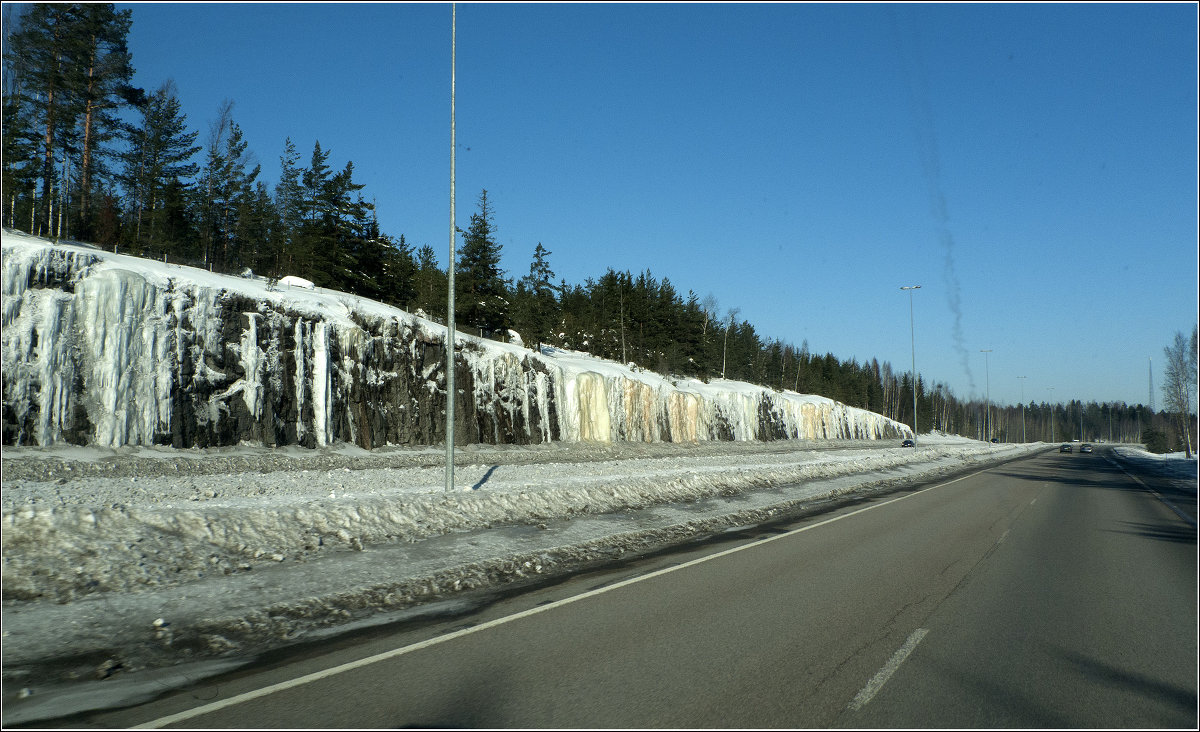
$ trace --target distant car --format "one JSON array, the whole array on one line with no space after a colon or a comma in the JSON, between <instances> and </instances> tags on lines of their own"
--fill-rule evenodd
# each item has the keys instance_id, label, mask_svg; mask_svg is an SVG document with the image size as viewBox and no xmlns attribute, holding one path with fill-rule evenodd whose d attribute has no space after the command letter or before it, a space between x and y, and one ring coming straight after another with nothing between
<instances>
[{"instance_id":1,"label":"distant car","mask_svg":"<svg viewBox=\"0 0 1200 732\"><path fill-rule=\"evenodd\" d=\"M1072 453L1072 445L1064 443L1060 447L1060 453Z\"/></svg>"},{"instance_id":2,"label":"distant car","mask_svg":"<svg viewBox=\"0 0 1200 732\"><path fill-rule=\"evenodd\" d=\"M1089 453L1093 452L1093 446L1090 444L1083 444L1080 449L1080 453Z\"/></svg>"},{"instance_id":3,"label":"distant car","mask_svg":"<svg viewBox=\"0 0 1200 732\"><path fill-rule=\"evenodd\" d=\"M901 447L915 447L915 442L911 439L905 439L902 443Z\"/></svg>"},{"instance_id":4,"label":"distant car","mask_svg":"<svg viewBox=\"0 0 1200 732\"><path fill-rule=\"evenodd\" d=\"M998 444L999 442L998 438L992 438L991 441L991 443L996 443Z\"/></svg>"}]
</instances>

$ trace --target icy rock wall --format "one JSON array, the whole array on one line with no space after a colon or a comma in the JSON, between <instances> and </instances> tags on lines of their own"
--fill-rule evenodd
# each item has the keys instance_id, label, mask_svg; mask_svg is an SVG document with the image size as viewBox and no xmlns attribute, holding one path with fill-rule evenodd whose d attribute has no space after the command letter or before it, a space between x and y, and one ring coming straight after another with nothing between
<instances>
[{"instance_id":1,"label":"icy rock wall","mask_svg":"<svg viewBox=\"0 0 1200 732\"><path fill-rule=\"evenodd\" d=\"M343 442L366 447L443 442L445 431L445 330L403 311L337 293L269 289L262 280L247 280L74 247L56 246L5 232L3 256L3 445L91 444L111 447L160 444L183 448L239 444L323 446ZM825 438L883 439L909 434L905 425L825 399L728 382L675 381L570 352L539 352L462 335L456 360L456 442L532 444L551 441L678 441Z\"/></svg>"}]
</instances>

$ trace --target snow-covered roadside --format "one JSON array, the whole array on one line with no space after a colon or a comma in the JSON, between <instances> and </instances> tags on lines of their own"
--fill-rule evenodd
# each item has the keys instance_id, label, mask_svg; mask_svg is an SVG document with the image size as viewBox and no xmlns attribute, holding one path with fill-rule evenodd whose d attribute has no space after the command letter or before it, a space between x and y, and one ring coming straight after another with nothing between
<instances>
[{"instance_id":1,"label":"snow-covered roadside","mask_svg":"<svg viewBox=\"0 0 1200 732\"><path fill-rule=\"evenodd\" d=\"M55 678L94 678L193 661L240 657L359 622L379 622L470 590L571 570L773 518L821 499L931 478L1047 449L1047 445L995 445L931 435L917 447L781 445L631 448L633 457L617 458L612 447L589 458L588 449L525 448L492 450L456 471L458 490L445 493L441 467L370 467L221 474L188 471L186 463L165 462L171 475L69 478L100 464L122 462L111 455L67 462L57 457L4 454L4 673L7 684L38 686ZM404 459L430 461L431 452L422 449ZM40 477L9 480L9 472Z\"/></svg>"},{"instance_id":2,"label":"snow-covered roadside","mask_svg":"<svg viewBox=\"0 0 1200 732\"><path fill-rule=\"evenodd\" d=\"M1151 471L1164 475L1191 485L1195 490L1197 477L1197 456L1194 452L1189 459L1184 452L1161 454L1152 453L1138 447L1126 446L1117 446L1112 449L1117 457L1123 460L1136 463Z\"/></svg>"},{"instance_id":3,"label":"snow-covered roadside","mask_svg":"<svg viewBox=\"0 0 1200 732\"><path fill-rule=\"evenodd\" d=\"M1129 446L1118 446L1113 448L1113 453L1119 462L1134 465L1140 470L1159 475L1167 479L1176 495L1162 499L1183 517L1187 515L1174 505L1181 499L1185 503L1194 504L1197 495L1198 483L1197 455L1193 454L1190 459L1182 452L1166 454L1151 453L1139 447ZM1190 520L1194 523L1194 514Z\"/></svg>"}]
</instances>

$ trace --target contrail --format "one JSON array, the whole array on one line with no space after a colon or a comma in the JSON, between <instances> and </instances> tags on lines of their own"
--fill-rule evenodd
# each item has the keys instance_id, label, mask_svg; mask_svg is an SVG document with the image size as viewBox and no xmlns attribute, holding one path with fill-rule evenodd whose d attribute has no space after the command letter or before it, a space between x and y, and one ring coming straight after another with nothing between
<instances>
[{"instance_id":1,"label":"contrail","mask_svg":"<svg viewBox=\"0 0 1200 732\"><path fill-rule=\"evenodd\" d=\"M943 250L943 280L946 288L947 302L953 315L952 341L972 393L976 390L963 331L963 315L961 305L961 290L955 266L955 241L949 226L949 216L940 178L940 163L937 143L925 80L926 76L914 31L902 35L895 10L889 6L888 13L912 108L922 170L927 184L931 210L938 228L938 238Z\"/></svg>"}]
</instances>

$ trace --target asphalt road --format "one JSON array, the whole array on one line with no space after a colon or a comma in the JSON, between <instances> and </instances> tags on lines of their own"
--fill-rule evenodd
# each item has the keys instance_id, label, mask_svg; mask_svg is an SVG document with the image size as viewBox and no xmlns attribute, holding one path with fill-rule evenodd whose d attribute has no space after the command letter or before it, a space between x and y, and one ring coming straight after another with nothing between
<instances>
[{"instance_id":1,"label":"asphalt road","mask_svg":"<svg viewBox=\"0 0 1200 732\"><path fill-rule=\"evenodd\" d=\"M897 493L785 526L761 527L706 544L511 597L465 616L341 640L294 653L131 709L90 714L70 721L72 727L164 726L241 728L506 727L548 728L843 727L1195 727L1197 720L1197 529L1098 451L1091 455L1047 453L920 489Z\"/></svg>"}]
</instances>

